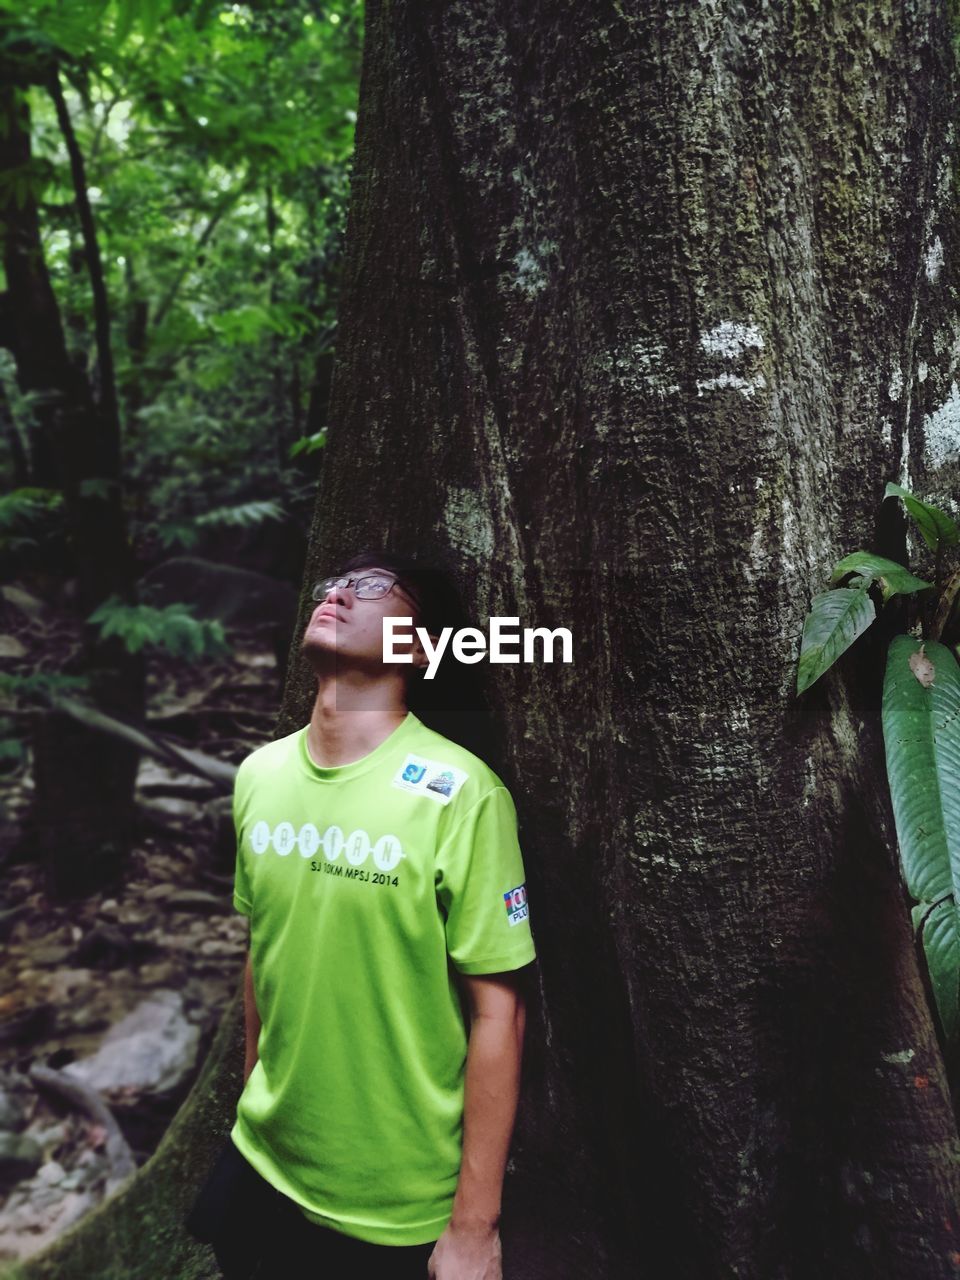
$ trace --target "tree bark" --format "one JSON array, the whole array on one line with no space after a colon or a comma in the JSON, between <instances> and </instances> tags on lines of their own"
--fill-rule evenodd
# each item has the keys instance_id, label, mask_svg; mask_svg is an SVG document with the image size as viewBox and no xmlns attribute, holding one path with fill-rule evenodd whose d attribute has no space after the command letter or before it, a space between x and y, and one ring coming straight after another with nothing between
<instances>
[{"instance_id":1,"label":"tree bark","mask_svg":"<svg viewBox=\"0 0 960 1280\"><path fill-rule=\"evenodd\" d=\"M948 9L930 0L850 6L741 3L510 5L504 0L369 0L350 215L327 446L306 582L361 544L456 553L475 614L574 631L574 665L494 667L490 688L502 742L500 769L518 804L539 963L539 998L529 1012L525 1090L507 1203L507 1280L949 1277L960 1264L956 1118L910 931L885 780L878 711L887 619L800 700L794 694L802 617L836 561L856 547L903 553L903 521L878 503L890 478L942 499L957 479L960 437L954 262L959 252L954 190L956 87ZM279 733L305 722L311 683L292 663ZM206 1103L191 1097L184 1111L207 1124Z\"/></svg>"}]
</instances>

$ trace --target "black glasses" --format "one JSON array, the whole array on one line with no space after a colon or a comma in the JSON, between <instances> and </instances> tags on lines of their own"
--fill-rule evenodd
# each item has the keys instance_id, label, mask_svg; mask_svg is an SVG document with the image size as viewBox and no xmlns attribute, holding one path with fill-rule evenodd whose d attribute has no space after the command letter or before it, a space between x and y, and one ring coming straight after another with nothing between
<instances>
[{"instance_id":1,"label":"black glasses","mask_svg":"<svg viewBox=\"0 0 960 1280\"><path fill-rule=\"evenodd\" d=\"M416 604L416 599L396 578L382 573L368 573L358 577L340 576L332 576L323 579L315 585L311 596L314 601L323 601L333 588L346 589L352 585L357 599L366 600L383 599L395 586Z\"/></svg>"}]
</instances>

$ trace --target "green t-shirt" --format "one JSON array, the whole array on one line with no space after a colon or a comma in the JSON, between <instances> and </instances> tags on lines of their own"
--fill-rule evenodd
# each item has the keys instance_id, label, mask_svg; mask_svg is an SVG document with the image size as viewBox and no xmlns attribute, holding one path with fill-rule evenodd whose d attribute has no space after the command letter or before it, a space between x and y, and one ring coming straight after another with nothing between
<instances>
[{"instance_id":1,"label":"green t-shirt","mask_svg":"<svg viewBox=\"0 0 960 1280\"><path fill-rule=\"evenodd\" d=\"M234 905L250 918L250 950L256 1002L262 1023L256 1064L240 1097L231 1138L250 1164L316 1222L373 1243L405 1245L436 1240L449 1221L460 1166L467 1030L454 973L486 974L517 969L534 959L513 799L496 774L474 754L429 729L412 712L377 748L359 760L337 767L318 767L308 754L305 728L253 752L240 764L233 798L238 841Z\"/></svg>"}]
</instances>

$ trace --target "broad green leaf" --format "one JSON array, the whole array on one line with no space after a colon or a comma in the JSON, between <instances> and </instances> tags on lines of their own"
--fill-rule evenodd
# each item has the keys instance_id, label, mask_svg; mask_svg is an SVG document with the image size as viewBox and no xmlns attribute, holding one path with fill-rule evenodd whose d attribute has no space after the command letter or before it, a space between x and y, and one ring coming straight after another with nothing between
<instances>
[{"instance_id":1,"label":"broad green leaf","mask_svg":"<svg viewBox=\"0 0 960 1280\"><path fill-rule=\"evenodd\" d=\"M960 931L956 906L952 897L934 906L924 921L921 938L938 1013L948 1042L956 1042L960 1036Z\"/></svg>"},{"instance_id":2,"label":"broad green leaf","mask_svg":"<svg viewBox=\"0 0 960 1280\"><path fill-rule=\"evenodd\" d=\"M857 589L839 588L821 593L813 598L810 611L805 619L798 667L797 690L798 695L812 685L870 625L876 617L876 610L865 585Z\"/></svg>"},{"instance_id":3,"label":"broad green leaf","mask_svg":"<svg viewBox=\"0 0 960 1280\"><path fill-rule=\"evenodd\" d=\"M924 590L933 589L933 585L916 577L901 564L865 551L857 551L846 557L836 565L831 575L831 582L839 582L850 573L857 573L863 578L879 583L884 604L895 595L915 593Z\"/></svg>"},{"instance_id":4,"label":"broad green leaf","mask_svg":"<svg viewBox=\"0 0 960 1280\"><path fill-rule=\"evenodd\" d=\"M931 550L936 551L941 547L956 545L960 539L960 528L952 518L938 508L922 502L900 485L891 482L885 487L884 498L896 496L901 498L910 514L914 517L922 537Z\"/></svg>"},{"instance_id":5,"label":"broad green leaf","mask_svg":"<svg viewBox=\"0 0 960 1280\"><path fill-rule=\"evenodd\" d=\"M943 967L960 959L960 918L956 906L960 884L960 669L949 647L927 641L922 648L933 669L932 683L925 687L909 663L920 651L922 643L913 636L895 636L889 647L884 683L882 714L887 773L896 825L901 865L908 890L917 903L929 906L952 895L951 900L931 914L924 926L924 943L941 1017L951 1037L957 1035L956 982Z\"/></svg>"}]
</instances>

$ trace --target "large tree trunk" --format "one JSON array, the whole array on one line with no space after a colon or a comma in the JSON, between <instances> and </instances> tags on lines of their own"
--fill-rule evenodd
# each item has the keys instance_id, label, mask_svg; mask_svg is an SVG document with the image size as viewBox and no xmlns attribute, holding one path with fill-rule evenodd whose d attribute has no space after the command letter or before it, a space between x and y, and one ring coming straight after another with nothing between
<instances>
[{"instance_id":1,"label":"large tree trunk","mask_svg":"<svg viewBox=\"0 0 960 1280\"><path fill-rule=\"evenodd\" d=\"M508 1207L507 1276L522 1280L955 1276L960 1257L956 1120L900 888L879 728L881 631L798 701L793 694L802 617L835 561L855 547L903 548L902 525L874 526L885 480L902 479L932 496L949 490L960 450L952 261L958 251L951 124L957 109L947 10L941 5L590 4L370 0L330 429L308 577L360 545L385 539L404 549L455 548L477 615L520 615L523 624L572 628L575 665L493 669L504 775L520 811L541 977ZM310 694L306 672L292 668L281 731L304 722Z\"/></svg>"},{"instance_id":2,"label":"large tree trunk","mask_svg":"<svg viewBox=\"0 0 960 1280\"><path fill-rule=\"evenodd\" d=\"M519 615L525 624L572 627L575 666L494 669L506 772L521 814L542 980L514 1181L528 1210L562 1246L564 1276L954 1276L959 1236L956 1123L900 891L878 720L883 635L798 702L793 693L802 616L837 558L873 540L885 480L905 477L925 491L921 394L935 408L951 382L955 324L944 288L955 245L950 126L955 107L950 31L943 6L614 5L581 7L479 3L371 5L331 419L312 565L318 571L373 533L413 546L454 543L479 615ZM519 1275L557 1276L558 1261L530 1258Z\"/></svg>"}]
</instances>

